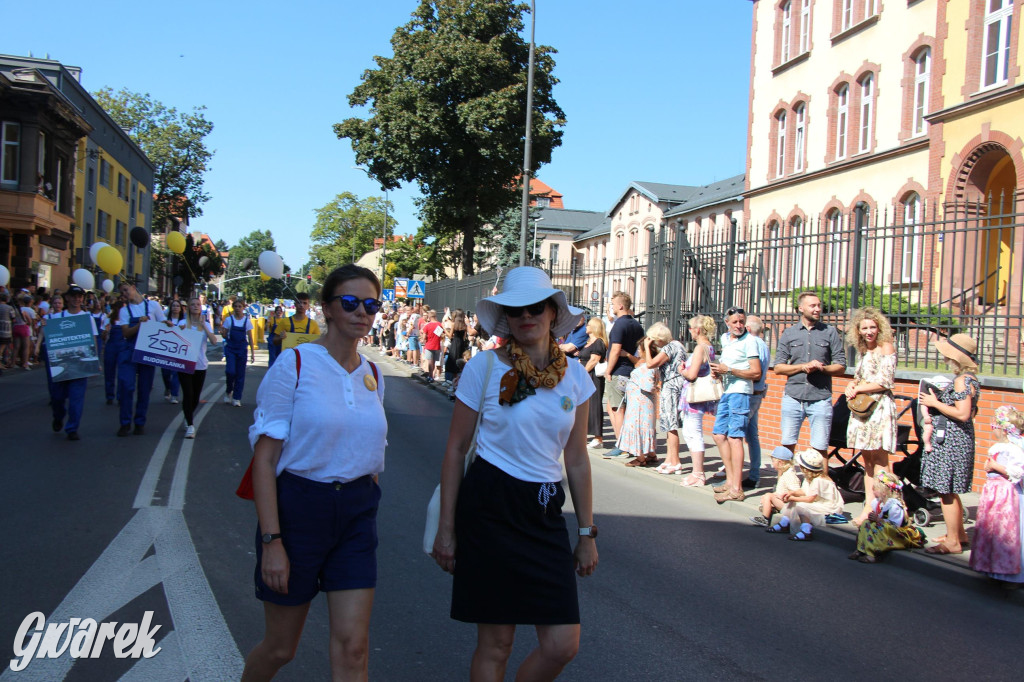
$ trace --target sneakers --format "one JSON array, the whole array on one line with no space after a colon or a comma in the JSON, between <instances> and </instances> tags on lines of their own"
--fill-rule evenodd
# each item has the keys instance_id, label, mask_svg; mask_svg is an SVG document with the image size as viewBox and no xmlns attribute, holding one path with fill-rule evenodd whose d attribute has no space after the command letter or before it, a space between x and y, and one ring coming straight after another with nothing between
<instances>
[{"instance_id":1,"label":"sneakers","mask_svg":"<svg viewBox=\"0 0 1024 682\"><path fill-rule=\"evenodd\" d=\"M753 516L748 518L754 525L762 527L768 527L768 519L761 515Z\"/></svg>"},{"instance_id":2,"label":"sneakers","mask_svg":"<svg viewBox=\"0 0 1024 682\"><path fill-rule=\"evenodd\" d=\"M711 475L716 478L725 477L726 473L724 465L723 465Z\"/></svg>"},{"instance_id":3,"label":"sneakers","mask_svg":"<svg viewBox=\"0 0 1024 682\"><path fill-rule=\"evenodd\" d=\"M604 454L603 457L607 459L632 458L632 455L631 455L616 447Z\"/></svg>"},{"instance_id":4,"label":"sneakers","mask_svg":"<svg viewBox=\"0 0 1024 682\"><path fill-rule=\"evenodd\" d=\"M173 396L172 395L169 402L172 404L179 404L180 402L178 398Z\"/></svg>"},{"instance_id":5,"label":"sneakers","mask_svg":"<svg viewBox=\"0 0 1024 682\"><path fill-rule=\"evenodd\" d=\"M116 434L118 437L122 437L130 435L132 430L130 424L122 424Z\"/></svg>"},{"instance_id":6,"label":"sneakers","mask_svg":"<svg viewBox=\"0 0 1024 682\"><path fill-rule=\"evenodd\" d=\"M229 393L225 393L223 397L223 403L226 404L231 404L231 397Z\"/></svg>"},{"instance_id":7,"label":"sneakers","mask_svg":"<svg viewBox=\"0 0 1024 682\"><path fill-rule=\"evenodd\" d=\"M189 439L194 439L196 432L195 426L189 425L186 430L184 438Z\"/></svg>"},{"instance_id":8,"label":"sneakers","mask_svg":"<svg viewBox=\"0 0 1024 682\"><path fill-rule=\"evenodd\" d=\"M164 400L167 402L171 402L172 397L170 392L168 390L164 395Z\"/></svg>"},{"instance_id":9,"label":"sneakers","mask_svg":"<svg viewBox=\"0 0 1024 682\"><path fill-rule=\"evenodd\" d=\"M233 400L232 405L235 407L240 407L242 406L242 402L241 401L236 399L237 400Z\"/></svg>"},{"instance_id":10,"label":"sneakers","mask_svg":"<svg viewBox=\"0 0 1024 682\"><path fill-rule=\"evenodd\" d=\"M600 448L603 444L602 440L598 438L595 438L588 442L588 448Z\"/></svg>"}]
</instances>

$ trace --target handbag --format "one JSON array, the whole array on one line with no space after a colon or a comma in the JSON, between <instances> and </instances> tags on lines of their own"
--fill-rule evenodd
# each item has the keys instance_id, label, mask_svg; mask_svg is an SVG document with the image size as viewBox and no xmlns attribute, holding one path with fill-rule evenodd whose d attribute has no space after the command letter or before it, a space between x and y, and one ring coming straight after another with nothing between
<instances>
[{"instance_id":1,"label":"handbag","mask_svg":"<svg viewBox=\"0 0 1024 682\"><path fill-rule=\"evenodd\" d=\"M597 377L603 377L607 371L608 366L608 362L600 362L595 365L593 371Z\"/></svg>"},{"instance_id":2,"label":"handbag","mask_svg":"<svg viewBox=\"0 0 1024 682\"><path fill-rule=\"evenodd\" d=\"M687 389L686 399L689 404L713 402L719 401L724 392L722 382L709 374L704 376L699 376L695 381L690 383Z\"/></svg>"},{"instance_id":3,"label":"handbag","mask_svg":"<svg viewBox=\"0 0 1024 682\"><path fill-rule=\"evenodd\" d=\"M881 393L860 393L847 403L852 416L862 421L869 419L879 402L883 394Z\"/></svg>"},{"instance_id":4,"label":"handbag","mask_svg":"<svg viewBox=\"0 0 1024 682\"><path fill-rule=\"evenodd\" d=\"M432 553L440 521L441 487L440 482L436 487L428 504L427 508L423 538L423 551L428 555ZM494 352L489 352L487 356L487 364L484 384L481 391L477 417L471 443L465 454L463 476L464 477L474 459L477 445L477 438L482 417L486 392L489 382L494 362Z\"/></svg>"}]
</instances>

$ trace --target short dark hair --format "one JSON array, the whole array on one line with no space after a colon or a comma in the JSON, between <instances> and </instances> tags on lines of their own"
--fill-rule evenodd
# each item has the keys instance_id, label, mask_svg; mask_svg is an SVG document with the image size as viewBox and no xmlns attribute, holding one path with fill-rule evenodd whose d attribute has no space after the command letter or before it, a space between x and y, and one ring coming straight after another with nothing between
<instances>
[{"instance_id":1,"label":"short dark hair","mask_svg":"<svg viewBox=\"0 0 1024 682\"><path fill-rule=\"evenodd\" d=\"M307 302L311 299L307 292L299 292L295 294L295 299Z\"/></svg>"},{"instance_id":2,"label":"short dark hair","mask_svg":"<svg viewBox=\"0 0 1024 682\"><path fill-rule=\"evenodd\" d=\"M350 263L334 269L326 278L319 292L319 300L322 305L326 305L327 301L344 282L356 279L366 279L375 287L378 298L381 293L381 284L374 272L364 267Z\"/></svg>"},{"instance_id":3,"label":"short dark hair","mask_svg":"<svg viewBox=\"0 0 1024 682\"><path fill-rule=\"evenodd\" d=\"M821 299L818 293L810 290L806 290L799 293L797 297L797 305L799 306L805 298L812 296Z\"/></svg>"}]
</instances>

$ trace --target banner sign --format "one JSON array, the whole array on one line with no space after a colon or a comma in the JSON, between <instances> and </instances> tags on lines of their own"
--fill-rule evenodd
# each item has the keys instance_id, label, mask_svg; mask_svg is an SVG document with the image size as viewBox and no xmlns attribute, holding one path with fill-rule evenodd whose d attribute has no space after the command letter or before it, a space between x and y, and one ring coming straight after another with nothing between
<instances>
[{"instance_id":1,"label":"banner sign","mask_svg":"<svg viewBox=\"0 0 1024 682\"><path fill-rule=\"evenodd\" d=\"M281 341L282 350L313 341L319 338L319 334L291 332L288 332L284 339Z\"/></svg>"},{"instance_id":2,"label":"banner sign","mask_svg":"<svg viewBox=\"0 0 1024 682\"><path fill-rule=\"evenodd\" d=\"M400 298L406 298L408 293L409 279L400 279L396 278L394 282L395 297Z\"/></svg>"},{"instance_id":3,"label":"banner sign","mask_svg":"<svg viewBox=\"0 0 1024 682\"><path fill-rule=\"evenodd\" d=\"M160 368L190 374L194 373L204 334L203 332L167 326L163 323L154 321L146 321L140 326L132 359L136 363L151 365Z\"/></svg>"},{"instance_id":4,"label":"banner sign","mask_svg":"<svg viewBox=\"0 0 1024 682\"><path fill-rule=\"evenodd\" d=\"M88 315L68 315L70 316L49 319L43 329L51 377L53 381L60 382L100 375L100 368L93 331L92 317Z\"/></svg>"}]
</instances>

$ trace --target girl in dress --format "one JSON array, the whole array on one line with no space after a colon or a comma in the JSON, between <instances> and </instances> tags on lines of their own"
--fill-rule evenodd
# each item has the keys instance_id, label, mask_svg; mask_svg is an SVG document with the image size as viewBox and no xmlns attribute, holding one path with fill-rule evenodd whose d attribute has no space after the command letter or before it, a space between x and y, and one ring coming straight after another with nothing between
<instances>
[{"instance_id":1,"label":"girl in dress","mask_svg":"<svg viewBox=\"0 0 1024 682\"><path fill-rule=\"evenodd\" d=\"M639 362L630 374L626 390L626 410L621 431L616 447L637 457L625 465L630 467L645 466L653 466L657 458L655 453L654 404L655 371L645 364L650 360L652 339L646 337L638 343L637 352Z\"/></svg>"},{"instance_id":2,"label":"girl in dress","mask_svg":"<svg viewBox=\"0 0 1024 682\"><path fill-rule=\"evenodd\" d=\"M790 533L790 526L799 528L789 539L796 541L808 541L812 539L813 526L824 526L826 514L840 514L843 510L843 500L836 485L827 475L824 458L816 450L808 449L796 454L796 463L804 477L803 485L801 491L783 493L782 500L786 503L780 522L765 529L771 533Z\"/></svg>"},{"instance_id":3,"label":"girl in dress","mask_svg":"<svg viewBox=\"0 0 1024 682\"><path fill-rule=\"evenodd\" d=\"M870 512L859 527L856 550L847 557L852 560L857 560L863 563L875 563L879 561L879 555L892 550L918 548L924 546L924 538L920 531L910 523L909 516L901 495L902 485L897 477L887 471L883 470L878 472L873 485L873 495Z\"/></svg>"},{"instance_id":4,"label":"girl in dress","mask_svg":"<svg viewBox=\"0 0 1024 682\"><path fill-rule=\"evenodd\" d=\"M1024 489L1022 482L1024 475L1024 414L1006 405L997 408L992 427L999 441L991 446L985 466L987 479L980 498L970 565L973 570L984 573L1009 589L1017 589L1024 581Z\"/></svg>"}]
</instances>

